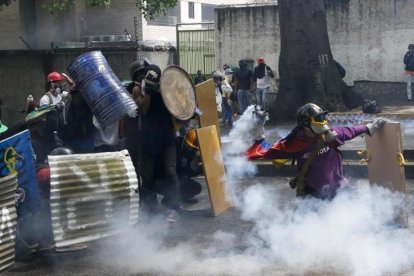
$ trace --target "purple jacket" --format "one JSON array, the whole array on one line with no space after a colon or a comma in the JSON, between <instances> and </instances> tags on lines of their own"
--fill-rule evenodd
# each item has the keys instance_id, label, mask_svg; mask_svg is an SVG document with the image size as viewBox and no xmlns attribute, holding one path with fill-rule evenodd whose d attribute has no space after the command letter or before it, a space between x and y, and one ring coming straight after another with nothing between
<instances>
[{"instance_id":1,"label":"purple jacket","mask_svg":"<svg viewBox=\"0 0 414 276\"><path fill-rule=\"evenodd\" d=\"M337 134L336 138L332 141L324 144L318 154L310 165L305 176L305 185L315 190L320 194L328 194L334 192L344 184L343 168L342 163L342 156L337 148L342 145L347 141L352 139L361 134L368 133L368 129L364 124L351 127L331 127ZM259 159L263 158L268 159L296 158L298 170L300 172L306 159L312 151L317 146L317 139L306 137L301 131L294 137L287 140L281 140L277 142L271 147L264 150L257 146L253 146L248 152L249 159Z\"/></svg>"}]
</instances>

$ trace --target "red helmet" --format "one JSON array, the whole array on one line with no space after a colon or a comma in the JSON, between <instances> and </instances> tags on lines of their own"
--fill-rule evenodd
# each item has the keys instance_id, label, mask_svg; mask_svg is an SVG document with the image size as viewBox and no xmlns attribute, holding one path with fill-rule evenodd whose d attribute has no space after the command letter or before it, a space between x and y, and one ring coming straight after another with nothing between
<instances>
[{"instance_id":1,"label":"red helmet","mask_svg":"<svg viewBox=\"0 0 414 276\"><path fill-rule=\"evenodd\" d=\"M56 72L51 72L47 77L47 82L53 82L62 81L66 79L60 74L61 73Z\"/></svg>"},{"instance_id":2,"label":"red helmet","mask_svg":"<svg viewBox=\"0 0 414 276\"><path fill-rule=\"evenodd\" d=\"M261 64L265 62L263 61L265 61L263 57L258 57L257 60L258 64Z\"/></svg>"}]
</instances>

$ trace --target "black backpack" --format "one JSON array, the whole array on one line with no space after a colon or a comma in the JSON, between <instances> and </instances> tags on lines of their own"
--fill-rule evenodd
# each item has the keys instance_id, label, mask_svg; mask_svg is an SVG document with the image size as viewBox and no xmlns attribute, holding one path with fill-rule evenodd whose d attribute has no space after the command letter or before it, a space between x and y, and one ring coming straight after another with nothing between
<instances>
[{"instance_id":1,"label":"black backpack","mask_svg":"<svg viewBox=\"0 0 414 276\"><path fill-rule=\"evenodd\" d=\"M363 103L362 109L363 113L373 114L380 113L382 112L381 107L377 104L375 100L369 101L371 100L364 100L364 105Z\"/></svg>"}]
</instances>

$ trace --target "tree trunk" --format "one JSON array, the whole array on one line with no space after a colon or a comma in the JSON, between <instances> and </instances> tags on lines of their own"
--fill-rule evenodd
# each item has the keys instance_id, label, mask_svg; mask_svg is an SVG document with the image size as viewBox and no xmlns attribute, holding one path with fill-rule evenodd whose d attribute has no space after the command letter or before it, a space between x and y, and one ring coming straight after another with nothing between
<instances>
[{"instance_id":1,"label":"tree trunk","mask_svg":"<svg viewBox=\"0 0 414 276\"><path fill-rule=\"evenodd\" d=\"M279 8L281 47L279 62L280 86L276 104L276 120L294 119L297 108L305 103L312 102L322 106L329 111L344 111L362 105L362 98L352 91L341 78L337 69L331 52L327 28L324 0L279 0Z\"/></svg>"}]
</instances>

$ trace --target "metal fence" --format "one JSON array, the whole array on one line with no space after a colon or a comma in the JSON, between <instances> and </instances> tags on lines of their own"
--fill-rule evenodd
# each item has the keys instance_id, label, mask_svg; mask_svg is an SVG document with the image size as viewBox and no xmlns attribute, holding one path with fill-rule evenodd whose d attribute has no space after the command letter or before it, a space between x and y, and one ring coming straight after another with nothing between
<instances>
[{"instance_id":1,"label":"metal fence","mask_svg":"<svg viewBox=\"0 0 414 276\"><path fill-rule=\"evenodd\" d=\"M128 226L136 224L138 219L138 198L136 191L138 184L136 173L128 152L125 150L120 152L89 154L80 154L48 157L51 170L51 189L50 194L52 226L56 248L63 247L107 237L125 230Z\"/></svg>"},{"instance_id":2,"label":"metal fence","mask_svg":"<svg viewBox=\"0 0 414 276\"><path fill-rule=\"evenodd\" d=\"M6 269L14 264L15 252L15 241L17 220L17 216L15 204L15 197L17 186L17 174L13 174L0 178L0 207L1 211L0 230L0 272Z\"/></svg>"},{"instance_id":3,"label":"metal fence","mask_svg":"<svg viewBox=\"0 0 414 276\"><path fill-rule=\"evenodd\" d=\"M215 58L215 34L214 23L196 23L194 24L177 24L176 31L177 29L177 57L179 66L186 70L191 75L197 74L196 73L199 68L205 74L209 74L216 69Z\"/></svg>"}]
</instances>

